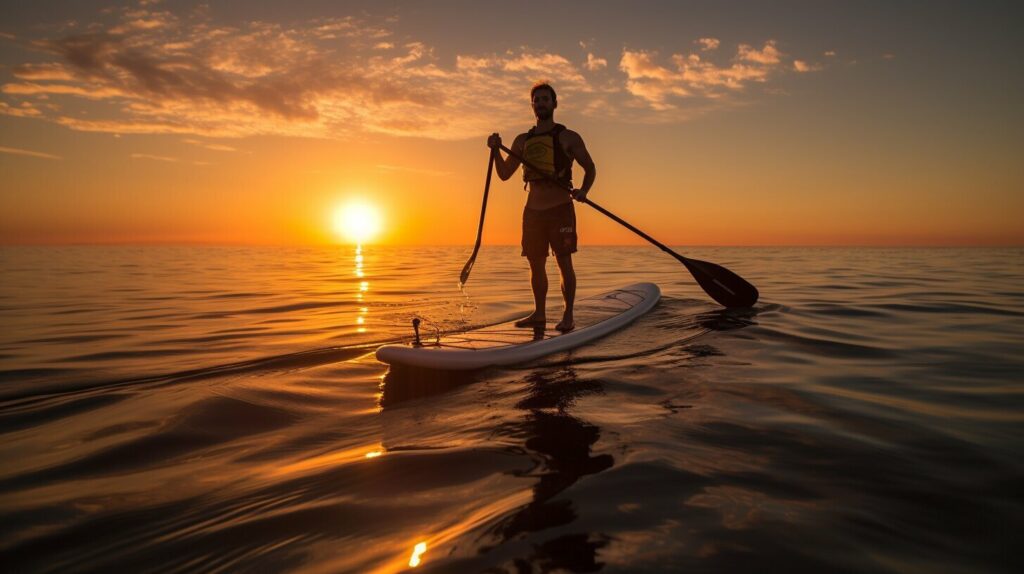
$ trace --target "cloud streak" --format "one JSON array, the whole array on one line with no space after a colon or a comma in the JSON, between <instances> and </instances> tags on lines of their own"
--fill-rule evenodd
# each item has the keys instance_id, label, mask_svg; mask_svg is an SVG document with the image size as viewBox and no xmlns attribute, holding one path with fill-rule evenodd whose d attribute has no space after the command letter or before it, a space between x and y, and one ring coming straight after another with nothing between
<instances>
[{"instance_id":1,"label":"cloud streak","mask_svg":"<svg viewBox=\"0 0 1024 574\"><path fill-rule=\"evenodd\" d=\"M180 160L177 158L150 154L138 153L132 153L130 157L133 159L143 159L164 162L177 162Z\"/></svg>"},{"instance_id":2,"label":"cloud streak","mask_svg":"<svg viewBox=\"0 0 1024 574\"><path fill-rule=\"evenodd\" d=\"M0 153L25 156L53 160L61 160L64 159L60 156L36 151L0 146Z\"/></svg>"},{"instance_id":3,"label":"cloud streak","mask_svg":"<svg viewBox=\"0 0 1024 574\"><path fill-rule=\"evenodd\" d=\"M364 132L443 139L460 139L488 133L494 126L520 122L528 111L525 93L532 81L549 77L580 113L655 122L679 122L696 110L719 107L786 71L813 72L813 65L788 59L771 40L759 46L740 44L729 62L717 63L705 58L726 52L716 38L699 38L690 45L698 52L673 54L665 61L654 52L638 48L622 50L617 68L607 58L588 50L584 58L524 47L490 54L457 54L452 62L439 60L432 45L394 36L387 23L353 17L318 19L288 26L257 21L234 26L219 26L198 9L179 15L146 4L112 11L109 21L75 27L86 31L54 38L37 38L31 44L50 57L49 62L13 66L1 88L0 114L44 119L76 130L118 133L158 133L223 138L266 134L343 139ZM472 107L465 105L467 91L474 94Z\"/></svg>"},{"instance_id":4,"label":"cloud streak","mask_svg":"<svg viewBox=\"0 0 1024 574\"><path fill-rule=\"evenodd\" d=\"M182 140L185 143L196 146L215 151L228 152L233 152L237 151L237 148L227 145L218 143L202 141L187 138Z\"/></svg>"}]
</instances>

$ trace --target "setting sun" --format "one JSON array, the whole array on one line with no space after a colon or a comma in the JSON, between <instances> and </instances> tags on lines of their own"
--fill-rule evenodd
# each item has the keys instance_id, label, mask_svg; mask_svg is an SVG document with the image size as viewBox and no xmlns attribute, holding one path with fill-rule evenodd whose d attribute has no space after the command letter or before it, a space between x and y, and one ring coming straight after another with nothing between
<instances>
[{"instance_id":1,"label":"setting sun","mask_svg":"<svg viewBox=\"0 0 1024 574\"><path fill-rule=\"evenodd\" d=\"M373 239L381 231L381 219L379 211L374 205L361 201L353 201L339 207L335 212L334 219L334 230L348 240L357 244L361 244Z\"/></svg>"}]
</instances>

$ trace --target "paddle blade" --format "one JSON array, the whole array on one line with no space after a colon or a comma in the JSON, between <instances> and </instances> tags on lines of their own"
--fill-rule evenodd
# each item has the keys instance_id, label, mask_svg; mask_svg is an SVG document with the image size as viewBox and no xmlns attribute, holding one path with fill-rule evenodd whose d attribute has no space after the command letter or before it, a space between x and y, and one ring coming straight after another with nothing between
<instances>
[{"instance_id":1,"label":"paddle blade","mask_svg":"<svg viewBox=\"0 0 1024 574\"><path fill-rule=\"evenodd\" d=\"M459 282L461 286L466 284L468 280L471 271L475 262L477 252L475 251L465 265L461 272Z\"/></svg>"},{"instance_id":2,"label":"paddle blade","mask_svg":"<svg viewBox=\"0 0 1024 574\"><path fill-rule=\"evenodd\" d=\"M759 298L758 290L751 284L736 274L722 266L709 262L687 258L681 258L682 263L686 266L700 286L705 290L712 299L724 306L730 308L743 308L753 306Z\"/></svg>"}]
</instances>

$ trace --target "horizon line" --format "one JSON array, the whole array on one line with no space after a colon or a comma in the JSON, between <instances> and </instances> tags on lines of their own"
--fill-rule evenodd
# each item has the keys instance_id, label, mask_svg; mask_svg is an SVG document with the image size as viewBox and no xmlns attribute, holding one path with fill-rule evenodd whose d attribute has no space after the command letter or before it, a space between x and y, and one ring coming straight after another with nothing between
<instances>
[{"instance_id":1,"label":"horizon line","mask_svg":"<svg viewBox=\"0 0 1024 574\"><path fill-rule=\"evenodd\" d=\"M347 242L327 243L308 242L302 243L291 243L204 241L69 241L67 242L0 242L0 248L31 247L212 247L287 248L376 247L401 248L406 247L461 247L472 248L472 243L377 243L371 242L360 244ZM741 244L665 243L668 247L723 248L937 248L1024 248L1024 243L937 243L771 243ZM633 243L613 244L598 243L578 246L580 249L602 247L658 247L645 243ZM484 243L481 247L519 247L520 243Z\"/></svg>"}]
</instances>

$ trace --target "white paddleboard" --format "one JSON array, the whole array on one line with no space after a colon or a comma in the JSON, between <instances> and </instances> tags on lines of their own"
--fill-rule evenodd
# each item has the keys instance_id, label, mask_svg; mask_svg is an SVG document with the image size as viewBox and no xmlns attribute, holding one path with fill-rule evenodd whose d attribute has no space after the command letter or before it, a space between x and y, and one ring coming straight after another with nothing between
<instances>
[{"instance_id":1,"label":"white paddleboard","mask_svg":"<svg viewBox=\"0 0 1024 574\"><path fill-rule=\"evenodd\" d=\"M424 336L420 347L412 344L381 346L376 352L376 359L389 365L439 370L467 370L526 362L554 353L574 348L622 328L651 309L660 299L659 287L652 283L637 283L626 287L577 301L574 306L576 329L567 333L558 332L552 328L557 321L550 321L545 329L516 328L513 321L465 332L444 335L435 340Z\"/></svg>"}]
</instances>

